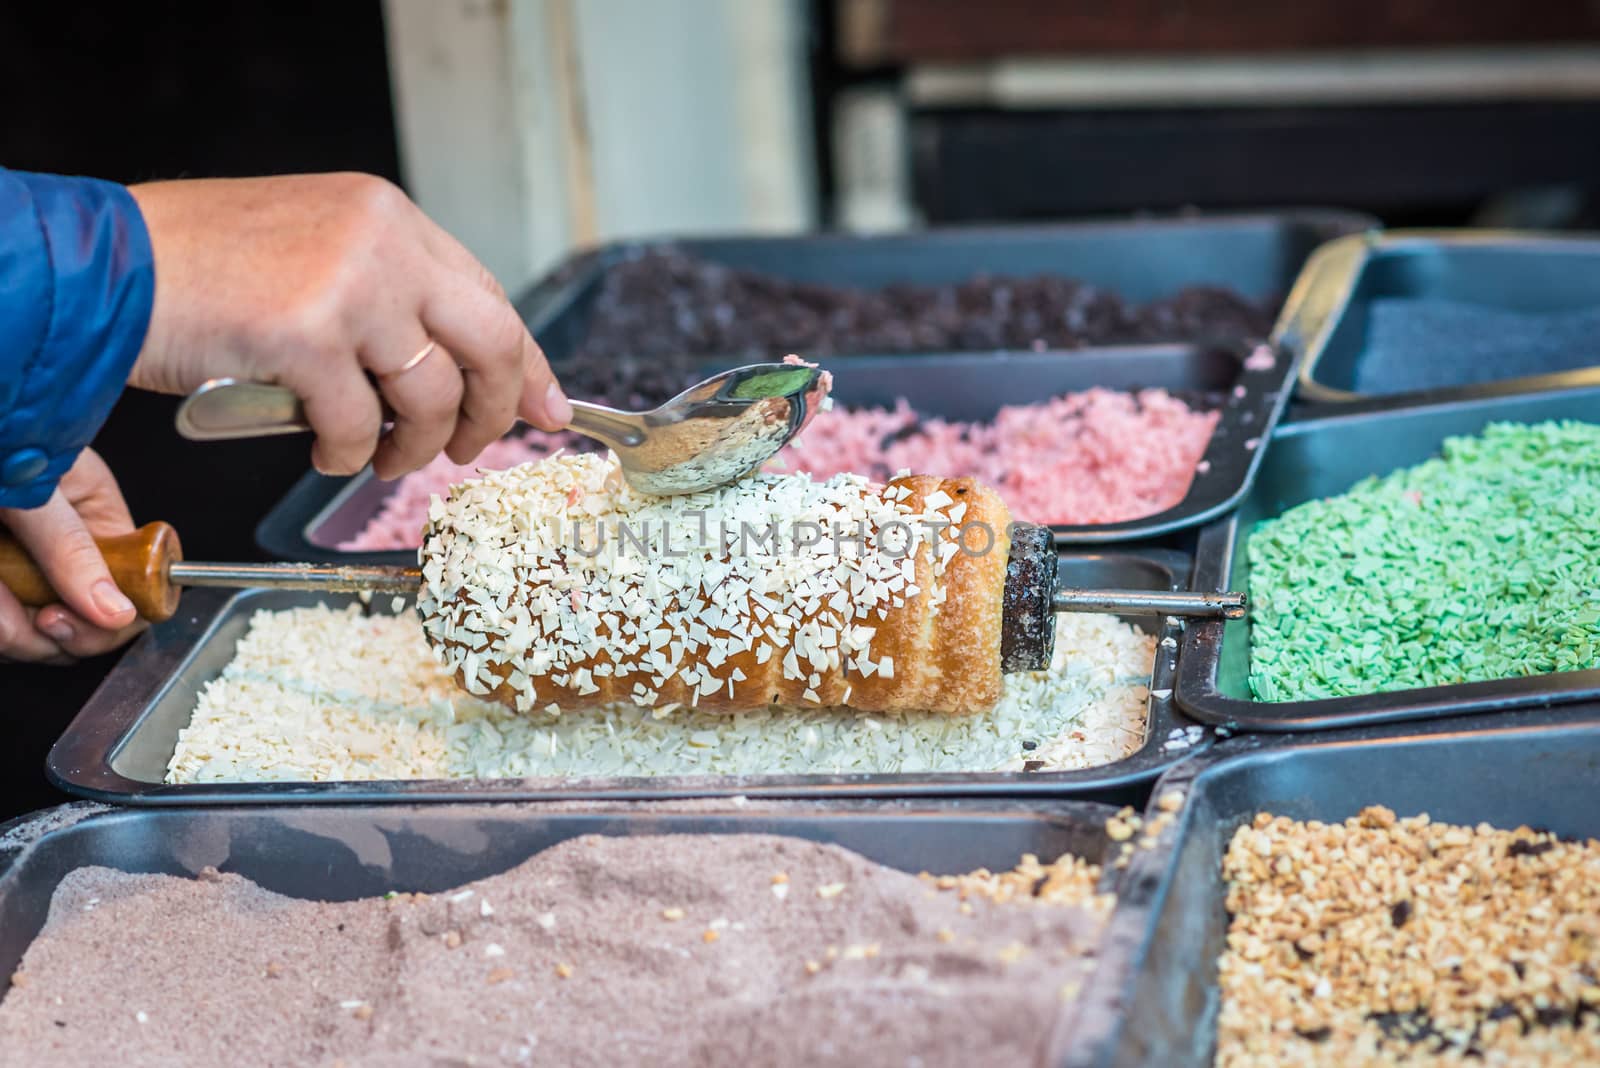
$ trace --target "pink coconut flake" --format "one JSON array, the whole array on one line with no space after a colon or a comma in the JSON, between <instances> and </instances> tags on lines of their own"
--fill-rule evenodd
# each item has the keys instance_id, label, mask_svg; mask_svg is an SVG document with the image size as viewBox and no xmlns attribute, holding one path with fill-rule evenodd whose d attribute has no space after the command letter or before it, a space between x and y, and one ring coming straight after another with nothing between
<instances>
[{"instance_id":1,"label":"pink coconut flake","mask_svg":"<svg viewBox=\"0 0 1600 1068\"><path fill-rule=\"evenodd\" d=\"M837 410L819 414L807 429L803 453L790 445L774 461L777 469L808 472L819 479L850 471L883 481L902 468L951 476L973 476L997 489L1018 518L1045 524L1101 524L1145 517L1179 504L1187 493L1220 415L1196 410L1161 389L1133 394L1093 388L1037 404L1003 407L991 423L970 423L920 417L903 399L892 409Z\"/></svg>"},{"instance_id":2,"label":"pink coconut flake","mask_svg":"<svg viewBox=\"0 0 1600 1068\"><path fill-rule=\"evenodd\" d=\"M1276 355L1273 349L1267 345L1257 345L1243 362L1244 369L1250 371L1271 371L1276 364Z\"/></svg>"},{"instance_id":3,"label":"pink coconut flake","mask_svg":"<svg viewBox=\"0 0 1600 1068\"><path fill-rule=\"evenodd\" d=\"M1093 388L1035 404L1003 407L991 423L963 422L921 416L902 399L893 408L820 410L806 427L804 446L793 441L765 469L773 471L804 471L820 479L843 473L857 473L882 482L904 470L974 477L996 488L1018 518L1049 525L1101 524L1142 518L1178 505L1187 494L1220 414L1196 409L1161 389L1129 393ZM533 431L494 443L471 465L455 465L443 457L403 478L364 530L338 548L356 551L411 549L417 547L431 497L483 469L501 469L540 459L564 448L595 449L595 444L570 433L546 434Z\"/></svg>"}]
</instances>

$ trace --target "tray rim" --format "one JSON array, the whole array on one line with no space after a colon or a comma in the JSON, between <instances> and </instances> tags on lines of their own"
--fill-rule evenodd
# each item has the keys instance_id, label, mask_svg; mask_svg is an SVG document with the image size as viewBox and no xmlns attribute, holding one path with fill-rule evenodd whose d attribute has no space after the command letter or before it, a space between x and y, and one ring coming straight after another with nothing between
<instances>
[{"instance_id":1,"label":"tray rim","mask_svg":"<svg viewBox=\"0 0 1600 1068\"><path fill-rule=\"evenodd\" d=\"M335 812L340 818L388 821L409 816L464 821L495 816L525 816L544 821L635 820L667 816L693 821L705 818L807 822L843 821L862 816L892 821L940 819L955 815L975 819L1026 819L1046 822L1079 821L1088 826L1097 817L1115 815L1117 806L1088 798L1058 797L917 797L882 799L844 798L761 799L749 805L737 794L712 799L676 798L644 803L615 802L579 807L535 801L482 798L446 806L421 801L402 804L379 802L329 806L311 803L287 804L268 807L251 804L196 806L119 806L75 799L17 815L0 823L0 893L6 892L13 867L42 841L90 823L138 822L151 812L216 814L252 818L266 813L287 819L316 818Z\"/></svg>"},{"instance_id":2,"label":"tray rim","mask_svg":"<svg viewBox=\"0 0 1600 1068\"><path fill-rule=\"evenodd\" d=\"M903 244L984 242L1000 238L1047 242L1071 234L1141 230L1193 230L1222 225L1235 227L1297 225L1343 229L1349 233L1381 231L1381 219L1368 212L1331 205L1290 205L1279 208L1227 209L1201 211L1178 209L1168 211L1015 223L956 223L877 233L824 229L791 234L764 234L738 230L678 232L647 237L614 239L576 249L556 264L545 277L530 285L514 303L536 311L544 307L543 294L570 284L571 273L596 261L605 261L647 248L677 245L693 250L696 246L719 245L790 247L801 244L865 247Z\"/></svg>"},{"instance_id":3,"label":"tray rim","mask_svg":"<svg viewBox=\"0 0 1600 1068\"><path fill-rule=\"evenodd\" d=\"M1585 246L1600 252L1600 231L1568 232L1501 229L1411 228L1350 234L1327 242L1312 252L1284 305L1280 326L1300 357L1295 386L1298 398L1308 405L1337 406L1375 402L1402 404L1600 385L1600 362L1591 368L1503 379L1494 382L1383 394L1362 393L1326 385L1314 377L1334 332L1350 307L1357 285L1369 262L1386 253L1433 248L1491 247L1566 254Z\"/></svg>"},{"instance_id":4,"label":"tray rim","mask_svg":"<svg viewBox=\"0 0 1600 1068\"><path fill-rule=\"evenodd\" d=\"M1484 714L1511 709L1547 707L1600 700L1600 668L1301 701L1268 702L1222 694L1216 683L1227 624L1220 620L1197 620L1185 629L1174 696L1180 708L1193 719L1219 728L1267 733L1314 732L1364 725L1436 719L1461 714ZM1312 434L1325 427L1372 422L1380 425L1384 416L1416 414L1464 403L1487 406L1501 400L1558 398L1587 392L1583 389L1556 389L1539 391L1497 390L1475 397L1434 398L1429 404L1383 403L1354 406L1279 425L1273 439ZM1240 519L1236 511L1201 529L1197 537L1192 585L1195 590L1223 592L1231 580ZM1592 392L1600 403L1600 389Z\"/></svg>"},{"instance_id":5,"label":"tray rim","mask_svg":"<svg viewBox=\"0 0 1600 1068\"><path fill-rule=\"evenodd\" d=\"M1158 644L1169 636L1180 644L1182 626L1167 618L1158 636L1147 708L1147 738L1130 757L1095 767L1051 772L968 772L721 776L709 775L600 778L440 779L275 783L157 784L124 776L112 766L117 754L139 729L150 711L242 599L258 591L197 590L187 594L179 618L140 637L67 726L46 756L45 775L52 785L78 798L127 806L262 805L348 803L402 804L409 803L607 801L652 801L740 796L772 799L1054 797L1090 800L1140 789L1183 758L1212 744L1210 732L1192 745L1170 751L1164 747L1171 729L1195 726L1176 704L1176 686L1180 654ZM1180 549L1065 553L1074 559L1125 558L1153 563L1170 573L1169 589L1189 589L1193 557Z\"/></svg>"}]
</instances>

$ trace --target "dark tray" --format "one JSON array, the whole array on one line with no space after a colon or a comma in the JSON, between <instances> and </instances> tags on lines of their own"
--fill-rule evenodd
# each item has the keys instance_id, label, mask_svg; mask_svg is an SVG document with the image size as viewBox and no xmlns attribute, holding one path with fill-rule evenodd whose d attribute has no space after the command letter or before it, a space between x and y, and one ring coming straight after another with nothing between
<instances>
[{"instance_id":1,"label":"dark tray","mask_svg":"<svg viewBox=\"0 0 1600 1068\"><path fill-rule=\"evenodd\" d=\"M194 876L207 865L248 878L271 891L308 900L347 900L396 892L438 892L509 870L542 850L579 835L774 834L836 844L887 866L910 872L962 873L982 867L1007 871L1027 852L1049 861L1068 853L1101 863L1110 850L1102 825L1114 809L1086 802L924 801L906 804L849 802L678 806L615 806L599 811L557 811L538 805L374 806L109 810L79 803L35 813L0 827L0 975L10 976L45 921L52 892L67 873L85 865L100 865L127 872ZM1114 872L1108 868L1104 888L1112 889Z\"/></svg>"},{"instance_id":2,"label":"dark tray","mask_svg":"<svg viewBox=\"0 0 1600 1068\"><path fill-rule=\"evenodd\" d=\"M1377 398L1409 403L1600 384L1600 340L1574 345L1570 325L1557 336L1541 336L1540 318L1578 312L1600 313L1600 236L1535 234L1489 231L1423 230L1348 235L1329 243L1312 256L1285 307L1282 320L1293 351L1302 352L1298 399L1312 405L1337 405ZM1486 354L1504 350L1500 337L1545 349L1515 366L1522 373L1478 381ZM1373 328L1375 305L1387 305L1379 314L1396 314L1393 302L1402 302L1411 325ZM1472 345L1492 345L1474 361Z\"/></svg>"},{"instance_id":3,"label":"dark tray","mask_svg":"<svg viewBox=\"0 0 1600 1068\"><path fill-rule=\"evenodd\" d=\"M1348 210L1289 209L1275 212L1152 217L1010 226L952 226L891 235L814 234L805 236L680 238L665 242L617 242L572 256L522 295L515 303L552 362L561 362L578 349L588 327L587 317L604 271L647 248L667 244L691 256L731 268L755 271L788 281L876 291L895 284L940 285L959 283L981 274L1020 277L1050 275L1077 280L1140 303L1167 297L1190 285L1220 286L1262 302L1284 298L1312 251L1333 238L1377 228L1377 218Z\"/></svg>"},{"instance_id":4,"label":"dark tray","mask_svg":"<svg viewBox=\"0 0 1600 1068\"><path fill-rule=\"evenodd\" d=\"M835 401L845 405L890 406L901 396L922 413L958 420L991 419L1002 405L1033 402L1067 392L1099 386L1127 390L1152 387L1219 402L1222 413L1188 493L1177 506L1142 518L1106 524L1051 526L1059 545L1094 544L1155 537L1198 524L1227 511L1244 495L1262 456L1258 444L1276 423L1288 394L1289 361L1280 356L1268 370L1245 369L1250 347L1172 345L1086 351L1068 356L1049 353L958 354L862 357L836 362ZM335 479L312 473L303 478L257 528L257 540L266 551L283 558L351 562L415 563L415 551L360 553L340 551L336 545L360 532L380 508L395 484L378 481L369 469L351 478Z\"/></svg>"},{"instance_id":5,"label":"dark tray","mask_svg":"<svg viewBox=\"0 0 1600 1068\"><path fill-rule=\"evenodd\" d=\"M1278 428L1256 484L1237 512L1199 533L1193 587L1200 590L1247 589L1249 571L1243 547L1256 523L1306 501L1341 494L1362 478L1417 464L1436 455L1446 436L1476 434L1493 421L1536 422L1553 419L1600 420L1600 388L1458 400L1411 408L1384 408L1286 424ZM1190 624L1184 640L1176 696L1180 706L1197 720L1226 727L1265 731L1318 730L1358 724L1409 720L1456 713L1539 706L1600 697L1600 670L1578 671L1308 701L1270 702L1256 700L1249 691L1249 621L1212 621Z\"/></svg>"},{"instance_id":6,"label":"dark tray","mask_svg":"<svg viewBox=\"0 0 1600 1068\"><path fill-rule=\"evenodd\" d=\"M1276 214L1061 224L1037 227L944 229L904 235L697 239L673 242L687 253L732 267L759 270L787 279L873 289L897 282L938 285L982 274L1054 274L1083 280L1142 302L1197 284L1225 286L1262 301L1288 292L1304 260L1321 242L1376 225L1369 216L1335 211L1292 211ZM828 359L837 374L836 395L842 404L887 404L902 395L929 414L987 419L1002 403L1036 401L1054 393L1100 385L1111 387L1158 386L1189 390L1232 389L1239 368L1203 346L1163 345L1064 350L1039 354L1014 354L1001 372L997 353L858 355ZM365 525L389 490L367 472L352 478L330 478L310 471L261 521L255 537L264 552L284 560L392 562L412 559L408 552L348 553L335 547ZM1154 536L1226 510L1251 469L1239 450L1277 417L1288 367L1246 375L1247 397L1229 399L1234 420L1225 420L1212 447L1229 458L1206 456L1213 466L1178 509L1126 523L1058 528L1061 543L1084 544ZM573 257L517 301L520 311L557 369L580 346L605 271L642 247L622 242ZM708 369L752 362L707 357Z\"/></svg>"},{"instance_id":7,"label":"dark tray","mask_svg":"<svg viewBox=\"0 0 1600 1068\"><path fill-rule=\"evenodd\" d=\"M1304 820L1340 821L1378 803L1405 817L1425 812L1436 820L1471 826L1483 821L1507 830L1525 824L1575 839L1600 835L1600 709L1563 709L1530 726L1524 717L1501 715L1471 723L1433 723L1415 734L1373 729L1336 732L1304 745L1262 736L1229 740L1162 777L1154 796L1176 789L1187 795L1180 819L1155 850L1137 852L1128 870L1102 958L1102 975L1081 1010L1086 1029L1071 1064L1208 1066L1213 1062L1218 1004L1217 964L1227 928L1221 865L1232 833L1260 810Z\"/></svg>"},{"instance_id":8,"label":"dark tray","mask_svg":"<svg viewBox=\"0 0 1600 1068\"><path fill-rule=\"evenodd\" d=\"M406 780L324 783L167 784L162 781L180 731L188 722L201 688L227 665L254 611L318 603L349 604L353 597L256 590L228 596L216 591L189 592L177 617L145 634L113 670L50 751L45 771L55 786L82 797L138 805L231 804L245 803L593 799L647 799L738 795L772 797L1040 795L1083 796L1129 803L1140 800L1151 781L1194 749L1166 749L1170 731L1191 724L1176 710L1170 695L1176 673L1176 625L1155 617L1123 617L1174 641L1172 647L1157 646L1151 688L1148 726L1146 744L1131 757L1095 768L1054 772L883 774L780 776L704 776L562 779ZM1175 551L1152 550L1141 554L1066 555L1061 558L1060 581L1069 586L1169 590L1186 588L1190 558ZM368 612L388 612L391 598L376 596Z\"/></svg>"}]
</instances>

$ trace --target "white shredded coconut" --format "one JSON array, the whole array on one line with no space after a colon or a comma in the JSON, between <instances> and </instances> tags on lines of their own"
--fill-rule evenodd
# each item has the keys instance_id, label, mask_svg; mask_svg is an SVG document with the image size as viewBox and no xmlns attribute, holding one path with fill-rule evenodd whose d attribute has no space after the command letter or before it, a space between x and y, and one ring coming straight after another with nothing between
<instances>
[{"instance_id":1,"label":"white shredded coconut","mask_svg":"<svg viewBox=\"0 0 1600 1068\"><path fill-rule=\"evenodd\" d=\"M256 613L231 662L201 693L190 724L180 732L166 778L173 783L609 776L802 774L1020 770L1026 761L1040 761L1040 771L1092 767L1124 758L1144 744L1149 680L1157 640L1111 616L1059 614L1055 655L1050 671L1007 675L1002 699L991 713L970 716L861 714L835 709L769 707L731 717L681 708L666 718L631 703L599 710L521 713L463 694L431 656L415 616L363 616L353 604L343 611L321 606Z\"/></svg>"}]
</instances>

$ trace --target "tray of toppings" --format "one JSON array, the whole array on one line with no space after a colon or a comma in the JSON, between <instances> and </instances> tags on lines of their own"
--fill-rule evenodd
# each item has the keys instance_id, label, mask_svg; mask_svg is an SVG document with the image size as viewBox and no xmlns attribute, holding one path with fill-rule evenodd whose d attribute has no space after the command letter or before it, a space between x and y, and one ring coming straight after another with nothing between
<instances>
[{"instance_id":1,"label":"tray of toppings","mask_svg":"<svg viewBox=\"0 0 1600 1068\"><path fill-rule=\"evenodd\" d=\"M1178 820L1157 848L1132 854L1125 886L1141 886L1150 909L1118 911L1102 959L1119 963L1089 994L1075 1065L1257 1066L1299 1064L1411 1065L1508 1064L1580 1065L1600 1060L1600 991L1593 966L1600 935L1600 808L1593 804L1600 737L1591 708L1541 713L1537 725L1515 714L1429 725L1403 735L1391 727L1334 732L1302 745L1285 738L1235 738L1162 778L1151 813L1178 812Z\"/></svg>"},{"instance_id":2,"label":"tray of toppings","mask_svg":"<svg viewBox=\"0 0 1600 1068\"><path fill-rule=\"evenodd\" d=\"M1195 580L1199 589L1242 589L1252 603L1248 619L1226 624L1200 621L1186 633L1177 696L1182 707L1205 722L1262 730L1304 730L1600 698L1600 542L1596 535L1600 504L1600 388L1446 401L1402 410L1372 411L1288 424L1278 430L1257 483L1238 511L1200 533Z\"/></svg>"},{"instance_id":3,"label":"tray of toppings","mask_svg":"<svg viewBox=\"0 0 1600 1068\"><path fill-rule=\"evenodd\" d=\"M1093 984L1101 934L1117 903L1111 808L1092 803L707 803L618 806L451 805L109 810L73 805L8 825L0 836L0 969L11 978L0 1009L7 1056L21 1063L410 1063L419 1058L480 1063L771 1065L914 1059L925 1065L1057 1061L1072 1047L1079 995Z\"/></svg>"},{"instance_id":4,"label":"tray of toppings","mask_svg":"<svg viewBox=\"0 0 1600 1068\"><path fill-rule=\"evenodd\" d=\"M1065 357L1044 353L860 357L833 369L832 408L814 416L805 433L765 468L769 471L804 471L821 478L848 472L883 480L904 469L978 478L996 488L1018 518L1050 526L1059 544L1095 544L1154 537L1196 525L1225 512L1245 493L1261 458L1261 444L1281 413L1288 390L1289 362L1268 344L1155 346ZM262 546L282 558L387 562L414 559L430 500L477 471L512 467L560 452L589 451L599 446L572 433L548 434L530 428L494 443L471 465L454 465L445 457L393 483L384 483L368 472L343 480L312 474L301 481L260 526Z\"/></svg>"},{"instance_id":5,"label":"tray of toppings","mask_svg":"<svg viewBox=\"0 0 1600 1068\"><path fill-rule=\"evenodd\" d=\"M1061 613L1050 669L1006 674L994 707L968 715L914 711L867 713L816 704L795 708L763 704L735 713L683 706L667 709L629 699L599 708L527 709L465 693L430 651L419 617L405 600L256 590L227 596L207 590L188 593L177 617L140 638L56 743L46 769L54 782L77 795L137 804L378 800L725 795L854 795L1084 793L1127 799L1206 737L1171 704L1179 631L1177 620ZM1058 581L1068 587L1170 590L1185 588L1190 559L1170 550L1059 556Z\"/></svg>"},{"instance_id":6,"label":"tray of toppings","mask_svg":"<svg viewBox=\"0 0 1600 1068\"><path fill-rule=\"evenodd\" d=\"M1283 313L1303 355L1299 373L1299 399L1315 406L1387 405L1600 384L1600 349L1593 340L1600 327L1600 235L1487 231L1417 230L1351 235L1331 242L1312 256Z\"/></svg>"}]
</instances>

